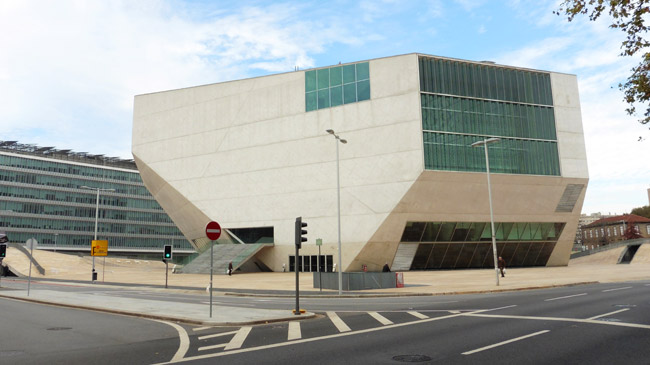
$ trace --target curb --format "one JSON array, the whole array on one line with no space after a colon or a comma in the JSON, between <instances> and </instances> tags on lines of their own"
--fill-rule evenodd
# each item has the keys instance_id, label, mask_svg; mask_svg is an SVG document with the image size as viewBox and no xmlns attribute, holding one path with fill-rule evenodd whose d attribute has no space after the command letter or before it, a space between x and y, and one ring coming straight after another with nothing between
<instances>
[{"instance_id":1,"label":"curb","mask_svg":"<svg viewBox=\"0 0 650 365\"><path fill-rule=\"evenodd\" d=\"M198 320L187 318L162 315L158 315L121 310L108 308L84 306L84 305L54 302L40 299L26 298L0 294L0 298L16 300L26 302L69 308L78 309L115 314L121 315L155 320L159 320L196 325L227 326L236 326L264 324L309 319L316 317L316 313L307 312L299 316L292 315L293 317L267 319L251 321L231 322L221 322Z\"/></svg>"}]
</instances>

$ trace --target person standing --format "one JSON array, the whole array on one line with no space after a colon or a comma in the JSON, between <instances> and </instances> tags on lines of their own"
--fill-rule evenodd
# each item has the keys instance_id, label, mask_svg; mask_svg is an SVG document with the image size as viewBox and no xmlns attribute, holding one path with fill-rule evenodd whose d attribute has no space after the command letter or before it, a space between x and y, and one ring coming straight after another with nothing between
<instances>
[{"instance_id":1,"label":"person standing","mask_svg":"<svg viewBox=\"0 0 650 365\"><path fill-rule=\"evenodd\" d=\"M506 264L504 259L500 256L498 258L498 267L501 274L501 277L505 277L505 272Z\"/></svg>"},{"instance_id":2,"label":"person standing","mask_svg":"<svg viewBox=\"0 0 650 365\"><path fill-rule=\"evenodd\" d=\"M232 262L229 262L228 269L228 275L231 276L233 269L233 267Z\"/></svg>"}]
</instances>

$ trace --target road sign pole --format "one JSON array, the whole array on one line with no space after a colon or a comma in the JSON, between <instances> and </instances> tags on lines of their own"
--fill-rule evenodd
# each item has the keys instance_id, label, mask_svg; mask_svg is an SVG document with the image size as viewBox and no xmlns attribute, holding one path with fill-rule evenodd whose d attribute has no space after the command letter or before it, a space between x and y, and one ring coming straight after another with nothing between
<instances>
[{"instance_id":1,"label":"road sign pole","mask_svg":"<svg viewBox=\"0 0 650 365\"><path fill-rule=\"evenodd\" d=\"M294 269L295 267L295 272L296 290L295 288L296 296L296 304L295 315L300 315L299 300L299 268L298 264L299 258L299 249L298 245L295 245L295 262Z\"/></svg>"},{"instance_id":2,"label":"road sign pole","mask_svg":"<svg viewBox=\"0 0 650 365\"><path fill-rule=\"evenodd\" d=\"M210 250L210 301L210 318L212 318L213 295L213 251L214 241L211 241Z\"/></svg>"},{"instance_id":3,"label":"road sign pole","mask_svg":"<svg viewBox=\"0 0 650 365\"><path fill-rule=\"evenodd\" d=\"M165 288L168 288L168 263L165 259L166 269L166 275Z\"/></svg>"},{"instance_id":4,"label":"road sign pole","mask_svg":"<svg viewBox=\"0 0 650 365\"><path fill-rule=\"evenodd\" d=\"M319 249L318 258L318 263L319 281L319 285L320 291L322 294L322 279L321 260L321 247L319 244L318 249Z\"/></svg>"},{"instance_id":5,"label":"road sign pole","mask_svg":"<svg viewBox=\"0 0 650 365\"><path fill-rule=\"evenodd\" d=\"M209 286L210 298L210 318L212 318L213 288L213 251L214 241L218 240L221 234L221 227L217 222L211 221L206 226L205 232L207 237L210 241L210 282Z\"/></svg>"}]
</instances>

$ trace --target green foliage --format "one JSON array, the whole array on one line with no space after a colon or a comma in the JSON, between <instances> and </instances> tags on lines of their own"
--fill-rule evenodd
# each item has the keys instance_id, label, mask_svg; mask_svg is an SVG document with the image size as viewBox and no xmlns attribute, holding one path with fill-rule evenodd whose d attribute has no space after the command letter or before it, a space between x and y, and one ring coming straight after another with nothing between
<instances>
[{"instance_id":1,"label":"green foliage","mask_svg":"<svg viewBox=\"0 0 650 365\"><path fill-rule=\"evenodd\" d=\"M650 205L646 205L648 206L639 207L632 209L633 210L629 213L636 215L648 218L650 218Z\"/></svg>"},{"instance_id":2,"label":"green foliage","mask_svg":"<svg viewBox=\"0 0 650 365\"><path fill-rule=\"evenodd\" d=\"M621 46L621 56L631 56L641 53L641 62L631 70L631 74L625 83L617 85L624 94L624 99L628 106L625 111L630 115L637 115L635 107L639 104L645 104L645 111L639 121L642 125L650 122L650 81L650 53L648 49L650 43L646 38L649 27L644 24L650 12L650 0L563 0L555 14L567 17L568 21L572 21L576 16L583 15L588 16L590 21L595 21L604 13L610 14L612 21L611 28L618 29L625 33L627 37Z\"/></svg>"}]
</instances>

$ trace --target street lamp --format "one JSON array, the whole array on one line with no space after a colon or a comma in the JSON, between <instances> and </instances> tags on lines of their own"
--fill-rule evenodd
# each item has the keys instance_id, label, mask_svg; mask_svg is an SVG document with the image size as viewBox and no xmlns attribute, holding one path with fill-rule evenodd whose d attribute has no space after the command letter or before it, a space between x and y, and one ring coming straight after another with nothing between
<instances>
[{"instance_id":1,"label":"street lamp","mask_svg":"<svg viewBox=\"0 0 650 365\"><path fill-rule=\"evenodd\" d=\"M496 285L499 286L499 277L497 255L497 249L496 245L495 232L492 201L491 192L490 173L488 151L488 144L500 142L500 138L492 137L494 138L489 138L478 141L471 144L471 147L477 147L484 146L485 156L487 177L488 191L490 214L491 230L491 234L493 253L494 266L495 270L496 278Z\"/></svg>"},{"instance_id":2,"label":"street lamp","mask_svg":"<svg viewBox=\"0 0 650 365\"><path fill-rule=\"evenodd\" d=\"M325 131L334 136L336 140L336 148L337 170L337 193L338 227L338 294L342 295L342 259L341 236L341 219L340 196L340 184L339 161L339 142L346 145L347 140L340 138L331 128Z\"/></svg>"},{"instance_id":3,"label":"street lamp","mask_svg":"<svg viewBox=\"0 0 650 365\"><path fill-rule=\"evenodd\" d=\"M98 222L99 199L100 190L101 191L115 192L115 189L94 188L92 187L84 186L80 186L80 188L85 189L92 190L96 191L96 206L95 219L94 236L94 240L97 240ZM93 254L92 259L92 274L96 273L95 272L95 257ZM91 278L91 282L95 281L94 280L94 275L92 275Z\"/></svg>"}]
</instances>

